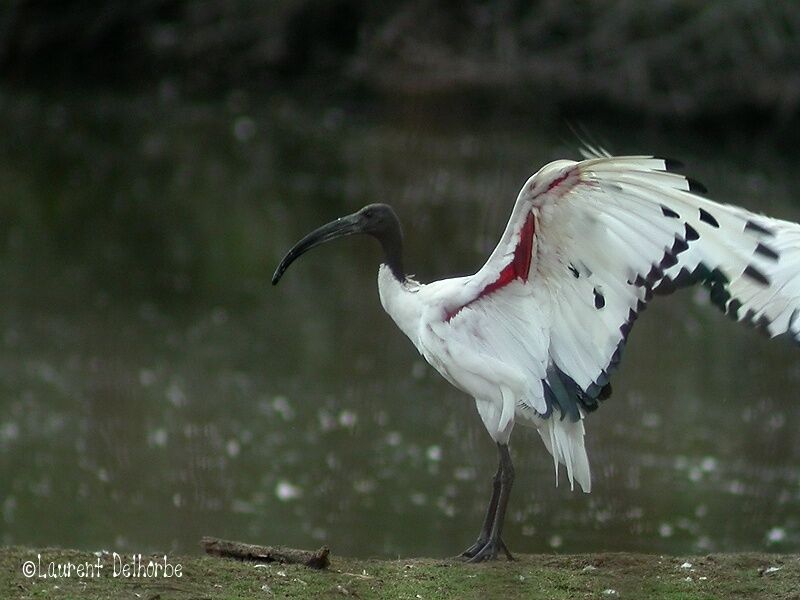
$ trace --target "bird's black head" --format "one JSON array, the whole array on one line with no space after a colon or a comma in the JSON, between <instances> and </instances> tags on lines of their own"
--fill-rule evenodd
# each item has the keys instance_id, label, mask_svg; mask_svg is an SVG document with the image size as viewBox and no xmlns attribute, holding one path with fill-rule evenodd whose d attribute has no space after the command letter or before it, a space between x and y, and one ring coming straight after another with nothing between
<instances>
[{"instance_id":1,"label":"bird's black head","mask_svg":"<svg viewBox=\"0 0 800 600\"><path fill-rule=\"evenodd\" d=\"M273 285L277 284L283 274L293 261L312 248L328 241L353 234L368 234L379 240L385 252L385 261L397 278L402 280L405 276L402 267L402 233L398 217L388 204L370 204L354 213L331 222L309 233L290 249L276 269L272 279Z\"/></svg>"}]
</instances>

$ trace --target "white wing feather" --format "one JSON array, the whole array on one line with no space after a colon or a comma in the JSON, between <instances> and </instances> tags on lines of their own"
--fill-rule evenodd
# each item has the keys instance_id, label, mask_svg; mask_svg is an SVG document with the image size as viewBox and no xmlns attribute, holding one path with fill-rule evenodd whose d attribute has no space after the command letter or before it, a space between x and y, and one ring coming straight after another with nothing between
<instances>
[{"instance_id":1,"label":"white wing feather","mask_svg":"<svg viewBox=\"0 0 800 600\"><path fill-rule=\"evenodd\" d=\"M476 398L485 426L497 441L507 441L515 418L535 424L554 460L565 464L571 485L574 478L587 492L590 487L589 468L583 441L583 416L605 396L610 371L616 366L633 321L655 292L667 293L679 285L700 282L710 287L713 301L738 319L762 326L773 336L788 331L798 341L800 333L800 226L759 216L739 208L719 204L693 193L691 180L667 170L667 161L649 156L615 157L602 154L580 162L558 161L545 166L523 186L500 242L484 266L473 276L459 279L457 286L431 284L429 294L441 296L440 313L419 336L419 346L424 355L450 381ZM499 276L515 259L524 224L531 214L536 220L528 275L498 286Z\"/></svg>"}]
</instances>

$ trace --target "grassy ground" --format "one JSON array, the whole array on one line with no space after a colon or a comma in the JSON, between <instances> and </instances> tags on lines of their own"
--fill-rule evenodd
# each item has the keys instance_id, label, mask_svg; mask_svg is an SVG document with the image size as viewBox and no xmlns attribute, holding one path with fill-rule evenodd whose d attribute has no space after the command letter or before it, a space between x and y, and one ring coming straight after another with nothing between
<instances>
[{"instance_id":1,"label":"grassy ground","mask_svg":"<svg viewBox=\"0 0 800 600\"><path fill-rule=\"evenodd\" d=\"M556 555L518 555L518 561L465 566L458 561L433 559L375 560L350 559L333 556L328 571L316 571L296 565L260 565L210 557L168 556L167 560L174 568L181 564L181 577L135 578L115 575L114 555L100 556L100 577L64 577L58 578L24 577L23 564L27 561L40 562L43 574L50 563L97 564L98 558L94 553L59 549L12 548L0 549L0 598L124 598L154 600L201 598L214 599L254 598L395 598L399 599L482 598L537 598L560 599L574 598L691 599L800 599L800 555L739 554L698 557L666 557L632 554ZM156 557L143 556L143 564ZM122 559L130 566L129 554Z\"/></svg>"}]
</instances>

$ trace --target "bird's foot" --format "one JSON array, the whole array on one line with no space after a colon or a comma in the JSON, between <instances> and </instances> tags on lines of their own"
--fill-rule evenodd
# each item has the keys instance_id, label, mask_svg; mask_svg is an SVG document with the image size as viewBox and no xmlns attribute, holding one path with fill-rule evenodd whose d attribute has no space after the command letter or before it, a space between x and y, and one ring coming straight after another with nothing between
<instances>
[{"instance_id":1,"label":"bird's foot","mask_svg":"<svg viewBox=\"0 0 800 600\"><path fill-rule=\"evenodd\" d=\"M514 557L507 548L501 538L491 539L485 540L479 540L469 548L462 553L461 557L465 558L466 562L475 563L491 560L497 560L498 554L502 551L506 556L509 561L513 561Z\"/></svg>"},{"instance_id":2,"label":"bird's foot","mask_svg":"<svg viewBox=\"0 0 800 600\"><path fill-rule=\"evenodd\" d=\"M458 558L466 559L470 559L480 552L488 542L488 538L479 538L476 542L460 554Z\"/></svg>"}]
</instances>

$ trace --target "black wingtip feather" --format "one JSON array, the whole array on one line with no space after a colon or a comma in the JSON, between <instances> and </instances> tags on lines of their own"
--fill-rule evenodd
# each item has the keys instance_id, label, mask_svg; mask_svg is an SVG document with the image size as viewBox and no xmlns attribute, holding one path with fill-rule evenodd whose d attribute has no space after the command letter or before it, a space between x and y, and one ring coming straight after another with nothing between
<instances>
[{"instance_id":1,"label":"black wingtip feather","mask_svg":"<svg viewBox=\"0 0 800 600\"><path fill-rule=\"evenodd\" d=\"M662 214L667 217L672 218L680 218L680 216L677 212L666 206L662 205L661 206Z\"/></svg>"},{"instance_id":2,"label":"black wingtip feather","mask_svg":"<svg viewBox=\"0 0 800 600\"><path fill-rule=\"evenodd\" d=\"M687 223L685 226L685 232L686 230L685 239L687 241L695 241L700 237L698 232L692 226Z\"/></svg>"},{"instance_id":3,"label":"black wingtip feather","mask_svg":"<svg viewBox=\"0 0 800 600\"><path fill-rule=\"evenodd\" d=\"M678 160L670 158L665 157L661 157L665 164L665 170L671 172L676 172L685 167L684 163Z\"/></svg>"},{"instance_id":4,"label":"black wingtip feather","mask_svg":"<svg viewBox=\"0 0 800 600\"><path fill-rule=\"evenodd\" d=\"M771 248L767 246L760 242L755 248L755 252L771 260L776 261L779 259L779 254Z\"/></svg>"},{"instance_id":5,"label":"black wingtip feather","mask_svg":"<svg viewBox=\"0 0 800 600\"><path fill-rule=\"evenodd\" d=\"M749 277L753 280L765 286L769 286L769 280L762 272L752 265L748 265L744 271L743 274Z\"/></svg>"},{"instance_id":6,"label":"black wingtip feather","mask_svg":"<svg viewBox=\"0 0 800 600\"><path fill-rule=\"evenodd\" d=\"M715 217L707 211L700 207L699 214L700 220L715 228L719 228L719 224Z\"/></svg>"},{"instance_id":7,"label":"black wingtip feather","mask_svg":"<svg viewBox=\"0 0 800 600\"><path fill-rule=\"evenodd\" d=\"M744 230L747 231L751 231L762 235L769 236L774 236L774 232L758 224L751 220L746 223Z\"/></svg>"},{"instance_id":8,"label":"black wingtip feather","mask_svg":"<svg viewBox=\"0 0 800 600\"><path fill-rule=\"evenodd\" d=\"M707 194L708 192L707 188L703 184L696 180L690 177L685 177L689 185L689 191L696 194Z\"/></svg>"}]
</instances>

